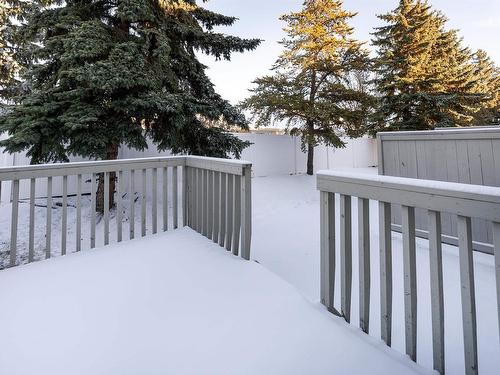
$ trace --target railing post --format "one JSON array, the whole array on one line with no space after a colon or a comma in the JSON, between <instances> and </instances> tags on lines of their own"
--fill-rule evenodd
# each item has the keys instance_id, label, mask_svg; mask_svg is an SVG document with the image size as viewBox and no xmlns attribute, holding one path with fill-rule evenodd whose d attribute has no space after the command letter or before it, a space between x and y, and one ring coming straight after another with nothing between
<instances>
[{"instance_id":1,"label":"railing post","mask_svg":"<svg viewBox=\"0 0 500 375\"><path fill-rule=\"evenodd\" d=\"M241 184L241 255L244 259L249 260L250 258L251 236L252 228L252 210L251 203L252 205L251 192L251 165L243 167L243 172Z\"/></svg>"}]
</instances>

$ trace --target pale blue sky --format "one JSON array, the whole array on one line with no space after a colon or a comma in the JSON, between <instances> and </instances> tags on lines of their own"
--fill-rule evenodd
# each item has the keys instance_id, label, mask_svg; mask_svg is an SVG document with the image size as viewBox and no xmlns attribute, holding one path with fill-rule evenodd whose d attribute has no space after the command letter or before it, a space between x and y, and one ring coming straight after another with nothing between
<instances>
[{"instance_id":1,"label":"pale blue sky","mask_svg":"<svg viewBox=\"0 0 500 375\"><path fill-rule=\"evenodd\" d=\"M248 89L255 78L267 73L281 51L281 47L277 42L282 39L284 35L282 31L283 23L277 19L281 14L300 9L303 0L211 0L203 6L227 15L237 16L239 20L233 27L220 29L220 31L244 37L255 37L265 40L256 51L234 55L231 62L215 62L211 59L201 58L209 67L208 73L221 95L235 104L248 95ZM440 10L449 18L448 27L460 29L460 34L464 39L464 43L474 50L481 48L487 51L497 64L500 65L500 0L429 0L430 4L436 9ZM345 9L358 12L352 23L355 28L355 34L358 39L369 42L373 28L381 23L375 15L384 13L396 7L399 0L344 0Z\"/></svg>"}]
</instances>

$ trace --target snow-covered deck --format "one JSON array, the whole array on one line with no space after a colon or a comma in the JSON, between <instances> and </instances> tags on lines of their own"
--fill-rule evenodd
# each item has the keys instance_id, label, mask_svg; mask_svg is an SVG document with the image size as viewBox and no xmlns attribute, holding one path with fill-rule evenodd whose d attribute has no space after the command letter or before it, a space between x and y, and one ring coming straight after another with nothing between
<instances>
[{"instance_id":1,"label":"snow-covered deck","mask_svg":"<svg viewBox=\"0 0 500 375\"><path fill-rule=\"evenodd\" d=\"M232 255L192 230L185 228L178 230L98 249L5 270L0 273L0 319L2 326L0 337L0 374L18 375L25 374L93 374L326 374L400 374L427 373L421 367L329 313L317 303L309 302L293 287L257 263L245 261Z\"/></svg>"}]
</instances>

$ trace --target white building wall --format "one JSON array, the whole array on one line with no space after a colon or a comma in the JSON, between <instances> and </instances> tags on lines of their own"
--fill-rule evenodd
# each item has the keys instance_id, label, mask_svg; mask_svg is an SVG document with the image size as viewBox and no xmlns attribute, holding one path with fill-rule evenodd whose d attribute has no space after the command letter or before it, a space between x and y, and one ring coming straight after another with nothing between
<instances>
[{"instance_id":1,"label":"white building wall","mask_svg":"<svg viewBox=\"0 0 500 375\"><path fill-rule=\"evenodd\" d=\"M250 147L244 150L242 155L242 159L253 162L253 171L255 176L294 174L306 173L307 165L307 154L301 151L301 143L299 138L286 135L273 135L248 133L238 135L241 139L249 141L253 143ZM363 138L347 140L347 147L343 149L336 149L331 147L319 146L315 149L314 169L317 171L322 169L364 167L377 166L377 145L375 139L365 137Z\"/></svg>"}]
</instances>

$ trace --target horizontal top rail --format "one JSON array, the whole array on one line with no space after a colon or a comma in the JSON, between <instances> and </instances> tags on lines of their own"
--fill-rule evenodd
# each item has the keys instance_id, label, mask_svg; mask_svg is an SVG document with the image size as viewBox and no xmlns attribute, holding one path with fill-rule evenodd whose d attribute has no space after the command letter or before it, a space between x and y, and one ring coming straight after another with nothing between
<instances>
[{"instance_id":1,"label":"horizontal top rail","mask_svg":"<svg viewBox=\"0 0 500 375\"><path fill-rule=\"evenodd\" d=\"M352 172L330 171L320 171L317 175L317 186L318 190L349 195L409 206L473 217L478 217L488 220L500 222L500 188L495 187L448 182L379 175L372 175Z\"/></svg>"},{"instance_id":2,"label":"horizontal top rail","mask_svg":"<svg viewBox=\"0 0 500 375\"><path fill-rule=\"evenodd\" d=\"M124 171L134 169L145 169L166 166L188 166L201 168L233 174L242 175L245 167L251 166L251 163L237 160L231 160L193 156L168 156L166 157L159 157L128 159L92 161L30 165L9 167L0 167L0 181L45 177L52 177L66 175L98 173L118 171Z\"/></svg>"},{"instance_id":3,"label":"horizontal top rail","mask_svg":"<svg viewBox=\"0 0 500 375\"><path fill-rule=\"evenodd\" d=\"M246 167L251 167L253 163L245 161L229 159L222 159L206 157L192 156L188 156L186 159L186 166L190 167L206 169L218 172L227 173L237 175L243 175L243 169Z\"/></svg>"},{"instance_id":4,"label":"horizontal top rail","mask_svg":"<svg viewBox=\"0 0 500 375\"><path fill-rule=\"evenodd\" d=\"M386 140L424 140L431 141L449 139L459 140L464 139L464 140L477 139L500 139L500 127L475 127L473 128L454 128L434 130L418 131L404 131L382 132L377 133L377 138L383 141Z\"/></svg>"}]
</instances>

